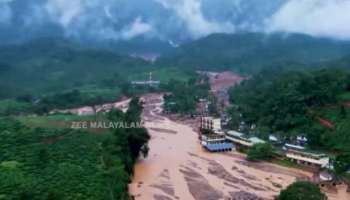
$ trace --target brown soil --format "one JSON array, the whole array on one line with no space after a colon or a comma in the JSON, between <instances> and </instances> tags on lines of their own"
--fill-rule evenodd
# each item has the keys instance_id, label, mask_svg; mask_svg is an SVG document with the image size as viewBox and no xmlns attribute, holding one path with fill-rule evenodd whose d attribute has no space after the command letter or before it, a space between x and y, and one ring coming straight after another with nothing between
<instances>
[{"instance_id":1,"label":"brown soil","mask_svg":"<svg viewBox=\"0 0 350 200\"><path fill-rule=\"evenodd\" d=\"M330 121L326 119L322 118L318 118L319 121L321 125L327 128L334 129L335 127L335 125Z\"/></svg>"},{"instance_id":2,"label":"brown soil","mask_svg":"<svg viewBox=\"0 0 350 200\"><path fill-rule=\"evenodd\" d=\"M242 81L246 79L246 78L242 76L229 71L219 72L212 72L198 71L197 73L208 76L210 85L211 86L211 90L216 97L218 101L217 100L218 104L219 107L223 106L222 110L230 105L229 98L228 90L232 87L238 84Z\"/></svg>"}]
</instances>

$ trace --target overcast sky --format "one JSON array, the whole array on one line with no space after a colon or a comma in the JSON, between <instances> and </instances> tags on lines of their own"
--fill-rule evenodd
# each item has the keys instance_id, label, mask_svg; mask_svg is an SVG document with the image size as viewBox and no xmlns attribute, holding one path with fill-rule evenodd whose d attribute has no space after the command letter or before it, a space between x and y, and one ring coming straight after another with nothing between
<instances>
[{"instance_id":1,"label":"overcast sky","mask_svg":"<svg viewBox=\"0 0 350 200\"><path fill-rule=\"evenodd\" d=\"M75 38L87 38L99 40L111 39L116 40L128 40L140 36L176 41L190 39L196 39L214 33L233 33L239 31L280 32L288 32L303 33L311 35L346 40L350 40L350 0L0 0L0 38L7 39L23 39L41 36L65 36Z\"/></svg>"}]
</instances>

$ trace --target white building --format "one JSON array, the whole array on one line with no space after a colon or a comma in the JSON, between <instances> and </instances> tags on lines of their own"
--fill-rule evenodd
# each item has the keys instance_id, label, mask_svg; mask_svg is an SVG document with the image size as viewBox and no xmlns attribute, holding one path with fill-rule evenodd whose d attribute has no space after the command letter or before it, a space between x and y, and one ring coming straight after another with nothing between
<instances>
[{"instance_id":1,"label":"white building","mask_svg":"<svg viewBox=\"0 0 350 200\"><path fill-rule=\"evenodd\" d=\"M313 153L301 150L292 149L288 149L286 155L286 157L293 161L299 163L297 164L302 164L319 167L322 168L328 168L330 164L330 158L325 154L317 153Z\"/></svg>"},{"instance_id":2,"label":"white building","mask_svg":"<svg viewBox=\"0 0 350 200\"><path fill-rule=\"evenodd\" d=\"M202 117L201 120L201 127L202 129L211 130L215 132L222 133L223 135L223 132L221 130L221 120L220 118L206 117Z\"/></svg>"}]
</instances>

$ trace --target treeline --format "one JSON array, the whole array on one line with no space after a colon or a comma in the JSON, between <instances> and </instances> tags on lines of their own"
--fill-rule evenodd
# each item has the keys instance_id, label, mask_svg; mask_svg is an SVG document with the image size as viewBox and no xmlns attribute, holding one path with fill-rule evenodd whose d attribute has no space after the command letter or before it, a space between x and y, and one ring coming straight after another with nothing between
<instances>
[{"instance_id":1,"label":"treeline","mask_svg":"<svg viewBox=\"0 0 350 200\"><path fill-rule=\"evenodd\" d=\"M128 190L128 184L133 171L133 166L140 152L146 157L148 150L147 143L150 138L145 128L119 129L110 130L110 134L101 134L91 133L84 130L60 129L29 128L12 119L0 119L0 199L46 200L75 199L98 199L125 200L129 199ZM107 117L110 121L127 122L139 122L142 107L136 97L130 103L130 108L126 113L116 110L109 113Z\"/></svg>"},{"instance_id":2,"label":"treeline","mask_svg":"<svg viewBox=\"0 0 350 200\"><path fill-rule=\"evenodd\" d=\"M334 150L346 149L350 141L349 127L346 122L350 117L347 113L348 108L341 106L342 101L346 101L346 97L350 90L350 75L348 71L335 69L326 69L310 71L293 71L277 70L274 68L263 72L244 82L239 86L231 89L230 94L231 101L238 107L231 112L232 120L237 122L230 125L236 126L243 121L249 125L257 125L256 133L266 138L269 133L280 133L283 137L288 138L300 134L307 134L310 140L311 145L319 147L325 147ZM327 112L333 118L336 125L334 129L323 127L319 120L324 117L322 112ZM330 104L333 109L331 115L326 109Z\"/></svg>"},{"instance_id":3,"label":"treeline","mask_svg":"<svg viewBox=\"0 0 350 200\"><path fill-rule=\"evenodd\" d=\"M207 77L197 76L196 78L192 78L186 82L179 81L173 80L169 81L169 83L163 86L164 91L170 92L164 96L165 104L164 106L166 112L172 113L189 114L194 114L196 111L196 107L199 99L204 98L208 98L209 94L210 86Z\"/></svg>"}]
</instances>

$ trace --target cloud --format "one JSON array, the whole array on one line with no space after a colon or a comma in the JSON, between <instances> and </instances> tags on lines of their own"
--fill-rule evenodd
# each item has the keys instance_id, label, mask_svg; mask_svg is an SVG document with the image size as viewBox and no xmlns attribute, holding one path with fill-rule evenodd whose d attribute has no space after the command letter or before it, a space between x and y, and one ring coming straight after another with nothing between
<instances>
[{"instance_id":1,"label":"cloud","mask_svg":"<svg viewBox=\"0 0 350 200\"><path fill-rule=\"evenodd\" d=\"M269 32L280 31L309 34L313 36L337 38L338 39L350 39L350 0L290 0L282 6L270 19L266 21L266 30Z\"/></svg>"},{"instance_id":2,"label":"cloud","mask_svg":"<svg viewBox=\"0 0 350 200\"><path fill-rule=\"evenodd\" d=\"M142 35L144 35L152 31L153 29L152 25L149 24L142 21L143 20L139 17L137 18L136 18L134 22L128 27L126 29L122 30L121 35L122 38L127 40Z\"/></svg>"},{"instance_id":3,"label":"cloud","mask_svg":"<svg viewBox=\"0 0 350 200\"><path fill-rule=\"evenodd\" d=\"M308 34L314 36L323 36L333 38L350 40L350 11L350 0L275 0L271 1L253 0L120 0L0 0L0 37L5 36L10 39L17 40L21 38L29 39L37 37L62 36L75 39L89 40L128 40L139 36L154 37L166 41L182 42L203 37L213 33L232 33L242 31L291 32Z\"/></svg>"},{"instance_id":4,"label":"cloud","mask_svg":"<svg viewBox=\"0 0 350 200\"><path fill-rule=\"evenodd\" d=\"M12 11L8 4L9 3L13 1L11 0L0 0L0 24L5 24L9 25L12 18Z\"/></svg>"},{"instance_id":5,"label":"cloud","mask_svg":"<svg viewBox=\"0 0 350 200\"><path fill-rule=\"evenodd\" d=\"M230 32L234 32L235 28L229 21L222 22L211 20L206 19L202 12L202 0L154 0L164 6L164 8L168 9L173 10L182 21L185 25L190 34L194 37L197 38L213 33L226 32L224 33Z\"/></svg>"},{"instance_id":6,"label":"cloud","mask_svg":"<svg viewBox=\"0 0 350 200\"><path fill-rule=\"evenodd\" d=\"M50 0L46 3L45 7L48 13L51 17L53 20L57 20L62 26L66 27L70 25L74 19L75 19L81 15L83 11L84 7L81 0Z\"/></svg>"}]
</instances>

